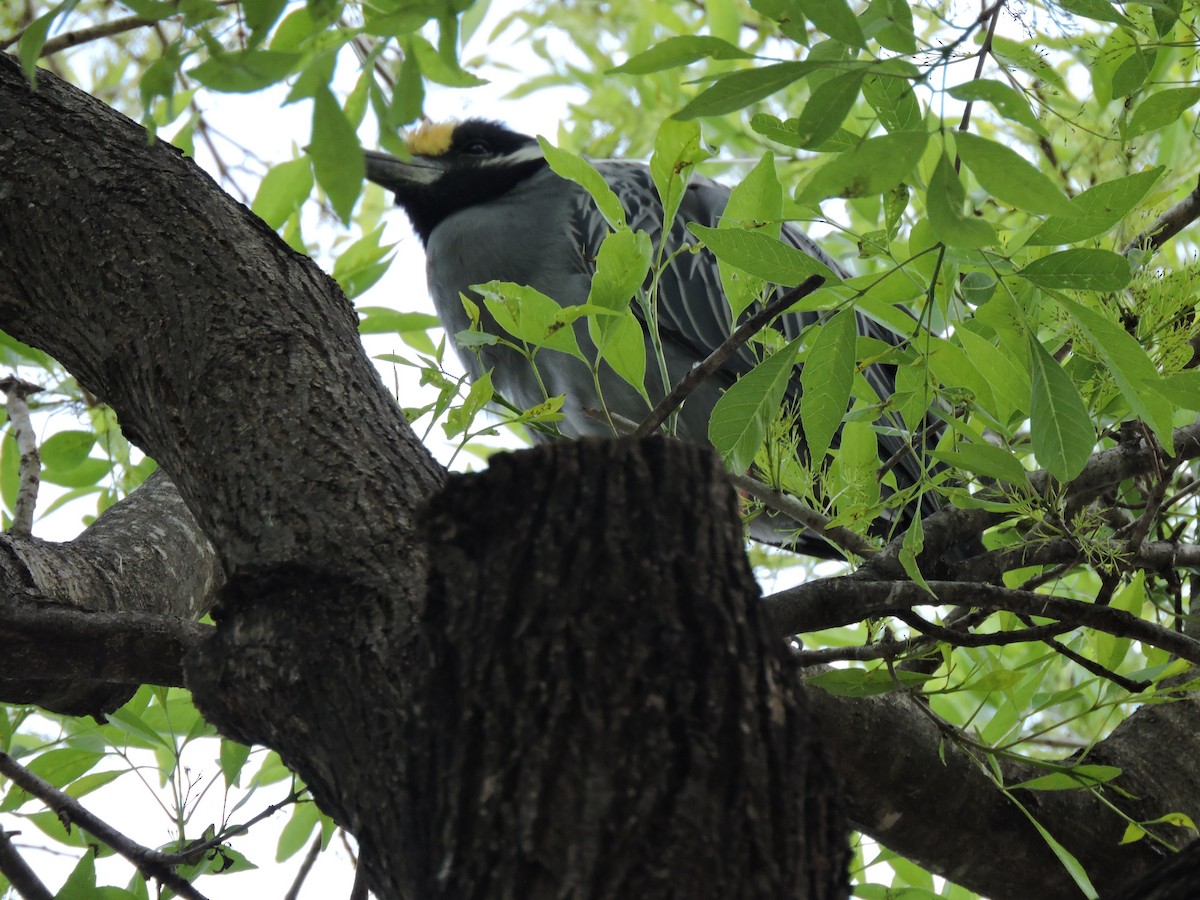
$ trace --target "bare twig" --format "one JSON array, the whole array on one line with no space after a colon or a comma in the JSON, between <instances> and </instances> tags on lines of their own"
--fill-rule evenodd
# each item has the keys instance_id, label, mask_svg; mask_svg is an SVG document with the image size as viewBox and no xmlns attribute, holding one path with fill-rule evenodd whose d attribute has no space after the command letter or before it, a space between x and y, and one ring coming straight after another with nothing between
<instances>
[{"instance_id":1,"label":"bare twig","mask_svg":"<svg viewBox=\"0 0 1200 900\"><path fill-rule=\"evenodd\" d=\"M20 454L18 486L11 529L14 534L26 536L31 534L40 480L41 465L27 401L28 397L44 390L38 386L11 375L0 380L0 390L7 396L7 411Z\"/></svg>"},{"instance_id":2,"label":"bare twig","mask_svg":"<svg viewBox=\"0 0 1200 900\"><path fill-rule=\"evenodd\" d=\"M786 291L742 323L733 333L704 360L694 367L675 385L671 391L647 416L633 433L633 437L645 437L659 427L705 379L709 377L754 335L766 327L779 315L799 300L817 290L826 281L822 275L812 275L799 285Z\"/></svg>"},{"instance_id":3,"label":"bare twig","mask_svg":"<svg viewBox=\"0 0 1200 900\"><path fill-rule=\"evenodd\" d=\"M323 836L319 831L303 861L291 886L285 895L283 900L298 900L301 889L317 858L321 851Z\"/></svg>"},{"instance_id":4,"label":"bare twig","mask_svg":"<svg viewBox=\"0 0 1200 900\"><path fill-rule=\"evenodd\" d=\"M12 844L11 837L19 833L0 830L0 871L23 900L53 900L53 894L41 881Z\"/></svg>"},{"instance_id":5,"label":"bare twig","mask_svg":"<svg viewBox=\"0 0 1200 900\"><path fill-rule=\"evenodd\" d=\"M171 865L164 862L164 854L136 843L84 808L78 801L54 787L21 765L7 753L0 752L0 773L31 795L41 800L62 820L76 825L129 861L146 877L155 879L188 900L206 900L188 881L175 872Z\"/></svg>"},{"instance_id":6,"label":"bare twig","mask_svg":"<svg viewBox=\"0 0 1200 900\"><path fill-rule=\"evenodd\" d=\"M1122 252L1127 255L1135 249L1139 249L1152 253L1157 251L1169 240L1190 224L1200 218L1200 179L1197 186L1181 201L1161 216L1147 229L1130 240Z\"/></svg>"}]
</instances>

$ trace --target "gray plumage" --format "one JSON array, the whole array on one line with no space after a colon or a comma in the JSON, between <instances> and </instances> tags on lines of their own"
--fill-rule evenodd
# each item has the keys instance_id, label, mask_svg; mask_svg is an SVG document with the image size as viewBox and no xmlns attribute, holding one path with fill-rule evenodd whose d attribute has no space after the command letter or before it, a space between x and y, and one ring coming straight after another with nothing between
<instances>
[{"instance_id":1,"label":"gray plumage","mask_svg":"<svg viewBox=\"0 0 1200 900\"><path fill-rule=\"evenodd\" d=\"M367 178L395 191L397 203L407 211L426 249L428 285L437 313L451 339L471 326L459 296L473 285L495 280L529 285L565 306L587 302L597 252L609 229L586 190L550 171L533 140L494 123L470 120L438 133L438 140L412 140L414 157L409 163L373 151L367 154ZM671 227L663 256L670 261L659 282L658 321L669 382L674 384L727 338L732 329L731 314L721 286L716 261L708 251L673 253L685 243L697 243L686 227L688 221L715 228L729 198L729 189L707 178L693 176ZM651 408L627 383L602 366L603 405L587 366L566 354L542 348L537 355L541 385L523 356L504 346L456 347L472 380L490 369L495 390L515 405L526 409L551 396L565 394L561 432L573 436L612 434L606 422L584 412L603 406L626 419L639 422ZM657 247L663 211L647 166L603 160L594 164L624 206L630 228L647 232ZM679 436L707 441L709 415L720 394L758 362L753 349L744 346L713 376L688 397L678 417ZM781 238L846 278L848 273L793 224L784 223ZM880 399L894 391L894 367L876 364L863 372ZM788 313L773 325L790 340L818 319L818 313ZM907 448L906 438L893 422L879 436L881 460ZM894 469L901 488L915 483L922 475L917 455L908 451ZM902 339L859 312L857 319L859 333L894 345ZM647 337L647 390L653 403L662 398L662 379ZM791 543L797 550L819 556L837 556L830 545L807 533ZM575 329L584 353L595 352L582 323ZM484 309L483 330L504 334ZM792 398L799 398L798 370L789 390ZM923 513L935 508L932 498L923 501Z\"/></svg>"}]
</instances>

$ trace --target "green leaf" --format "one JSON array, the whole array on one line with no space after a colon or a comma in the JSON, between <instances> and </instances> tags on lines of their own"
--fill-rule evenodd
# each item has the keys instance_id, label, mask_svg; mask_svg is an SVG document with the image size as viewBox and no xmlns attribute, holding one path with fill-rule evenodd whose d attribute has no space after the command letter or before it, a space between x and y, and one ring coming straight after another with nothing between
<instances>
[{"instance_id":1,"label":"green leaf","mask_svg":"<svg viewBox=\"0 0 1200 900\"><path fill-rule=\"evenodd\" d=\"M993 244L999 239L989 222L962 213L962 208L965 201L965 192L960 179L947 154L943 153L928 185L926 207L930 225L936 237L945 245L975 249Z\"/></svg>"},{"instance_id":2,"label":"green leaf","mask_svg":"<svg viewBox=\"0 0 1200 900\"><path fill-rule=\"evenodd\" d=\"M468 88L486 85L488 81L464 70L449 54L440 52L426 39L415 33L405 39L411 51L416 55L421 71L428 80L440 85L457 88Z\"/></svg>"},{"instance_id":3,"label":"green leaf","mask_svg":"<svg viewBox=\"0 0 1200 900\"><path fill-rule=\"evenodd\" d=\"M251 748L247 745L234 741L222 738L220 742L219 761L226 787L234 787L240 785L240 776L251 752Z\"/></svg>"},{"instance_id":4,"label":"green leaf","mask_svg":"<svg viewBox=\"0 0 1200 900\"><path fill-rule=\"evenodd\" d=\"M1190 370L1169 375L1146 382L1147 386L1151 386L1171 402L1181 408L1200 412L1200 371Z\"/></svg>"},{"instance_id":5,"label":"green leaf","mask_svg":"<svg viewBox=\"0 0 1200 900\"><path fill-rule=\"evenodd\" d=\"M864 30L883 47L896 53L906 55L915 54L917 50L912 13L907 0L871 0L867 18L864 22Z\"/></svg>"},{"instance_id":6,"label":"green leaf","mask_svg":"<svg viewBox=\"0 0 1200 900\"><path fill-rule=\"evenodd\" d=\"M432 314L413 312L401 312L384 307L357 307L356 311L363 317L359 325L359 334L400 334L417 331L423 331L440 326L440 320Z\"/></svg>"},{"instance_id":7,"label":"green leaf","mask_svg":"<svg viewBox=\"0 0 1200 900\"><path fill-rule=\"evenodd\" d=\"M245 22L255 36L255 43L260 42L281 15L288 0L241 0L241 10Z\"/></svg>"},{"instance_id":8,"label":"green leaf","mask_svg":"<svg viewBox=\"0 0 1200 900\"><path fill-rule=\"evenodd\" d=\"M984 443L958 443L953 450L932 452L934 458L952 467L962 469L978 475L1021 486L1028 485L1027 472L1016 457L1011 453L1001 448Z\"/></svg>"},{"instance_id":9,"label":"green leaf","mask_svg":"<svg viewBox=\"0 0 1200 900\"><path fill-rule=\"evenodd\" d=\"M1135 47L1132 53L1121 62L1113 73L1111 87L1113 99L1117 99L1129 96L1142 87L1149 78L1157 56L1157 49L1143 49Z\"/></svg>"},{"instance_id":10,"label":"green leaf","mask_svg":"<svg viewBox=\"0 0 1200 900\"><path fill-rule=\"evenodd\" d=\"M929 680L929 676L920 673L894 668L879 667L871 670L852 668L830 670L804 678L805 684L818 686L829 693L837 696L860 697L875 696L905 689L919 687Z\"/></svg>"},{"instance_id":11,"label":"green leaf","mask_svg":"<svg viewBox=\"0 0 1200 900\"><path fill-rule=\"evenodd\" d=\"M1041 135L1047 136L1046 130L1033 113L1025 97L1010 86L997 81L985 79L977 79L951 88L947 91L953 98L965 102L982 101L991 104L1001 116L1024 125Z\"/></svg>"},{"instance_id":12,"label":"green leaf","mask_svg":"<svg viewBox=\"0 0 1200 900\"><path fill-rule=\"evenodd\" d=\"M63 431L52 435L38 449L44 466L66 469L80 465L87 458L97 438L94 433L85 431Z\"/></svg>"},{"instance_id":13,"label":"green leaf","mask_svg":"<svg viewBox=\"0 0 1200 900\"><path fill-rule=\"evenodd\" d=\"M717 116L740 110L782 89L813 72L831 66L832 62L807 60L799 62L786 62L758 68L737 71L720 77L708 88L695 97L672 117L678 119L690 119L706 116Z\"/></svg>"},{"instance_id":14,"label":"green leaf","mask_svg":"<svg viewBox=\"0 0 1200 900\"><path fill-rule=\"evenodd\" d=\"M47 751L38 755L27 764L27 769L53 786L61 789L92 769L103 759L104 755L100 753L65 747ZM13 783L0 805L0 812L11 812L17 809L30 799L31 795Z\"/></svg>"},{"instance_id":15,"label":"green leaf","mask_svg":"<svg viewBox=\"0 0 1200 900\"><path fill-rule=\"evenodd\" d=\"M355 203L361 191L365 174L365 164L361 146L354 128L346 117L333 94L326 88L321 88L314 95L312 138L308 148L317 182L327 194L335 211L344 222L348 223Z\"/></svg>"},{"instance_id":16,"label":"green leaf","mask_svg":"<svg viewBox=\"0 0 1200 900\"><path fill-rule=\"evenodd\" d=\"M956 132L955 138L959 154L984 189L1004 203L1038 214L1072 215L1074 210L1059 186L1052 180L1010 148L966 132Z\"/></svg>"},{"instance_id":17,"label":"green leaf","mask_svg":"<svg viewBox=\"0 0 1200 900\"><path fill-rule=\"evenodd\" d=\"M70 12L78 4L78 0L64 0L64 2L45 13L26 26L19 39L17 49L22 68L30 83L30 88L36 88L36 75L37 61L41 55L51 27L57 18Z\"/></svg>"},{"instance_id":18,"label":"green leaf","mask_svg":"<svg viewBox=\"0 0 1200 900\"><path fill-rule=\"evenodd\" d=\"M765 438L768 423L778 414L792 375L801 340L797 338L759 364L725 391L714 407L709 424L709 439L732 470L741 474L750 467Z\"/></svg>"},{"instance_id":19,"label":"green leaf","mask_svg":"<svg viewBox=\"0 0 1200 900\"><path fill-rule=\"evenodd\" d=\"M623 64L609 70L609 74L623 74L642 75L687 65L704 58L721 59L750 59L754 56L717 37L688 35L668 38L651 49L633 56Z\"/></svg>"},{"instance_id":20,"label":"green leaf","mask_svg":"<svg viewBox=\"0 0 1200 900\"><path fill-rule=\"evenodd\" d=\"M311 159L302 157L272 166L261 182L250 208L272 228L278 230L302 205L310 196L314 183Z\"/></svg>"},{"instance_id":21,"label":"green leaf","mask_svg":"<svg viewBox=\"0 0 1200 900\"><path fill-rule=\"evenodd\" d=\"M1112 0L1057 0L1059 6L1068 11L1092 20L1109 22L1125 26L1133 30L1133 24L1113 5Z\"/></svg>"},{"instance_id":22,"label":"green leaf","mask_svg":"<svg viewBox=\"0 0 1200 900\"><path fill-rule=\"evenodd\" d=\"M1074 211L1071 217L1051 216L1029 237L1027 245L1050 245L1075 243L1107 232L1124 219L1137 205L1163 174L1165 167L1157 166L1152 169L1115 179L1095 186L1079 194L1070 201Z\"/></svg>"},{"instance_id":23,"label":"green leaf","mask_svg":"<svg viewBox=\"0 0 1200 900\"><path fill-rule=\"evenodd\" d=\"M774 154L768 151L742 180L733 188L719 223L719 229L749 229L776 239L780 237L783 212L783 191L775 170ZM762 298L766 282L724 261L718 260L723 292L735 321L747 307Z\"/></svg>"},{"instance_id":24,"label":"green leaf","mask_svg":"<svg viewBox=\"0 0 1200 900\"><path fill-rule=\"evenodd\" d=\"M1053 253L1034 261L1015 274L1046 290L1072 289L1102 291L1115 291L1124 289L1131 280L1132 274L1128 258L1108 250L1077 248Z\"/></svg>"},{"instance_id":25,"label":"green leaf","mask_svg":"<svg viewBox=\"0 0 1200 900\"><path fill-rule=\"evenodd\" d=\"M1004 791L1010 800L1015 803L1030 821L1070 875L1087 900L1097 900L1098 894L1088 877L1086 872L1075 857L1052 836L1028 810L1007 791Z\"/></svg>"},{"instance_id":26,"label":"green leaf","mask_svg":"<svg viewBox=\"0 0 1200 900\"><path fill-rule=\"evenodd\" d=\"M628 309L631 298L643 287L649 272L653 248L649 235L644 232L633 232L628 229L622 229L608 235L601 244L595 263L595 269L588 297L588 303L608 309L621 310Z\"/></svg>"},{"instance_id":27,"label":"green leaf","mask_svg":"<svg viewBox=\"0 0 1200 900\"><path fill-rule=\"evenodd\" d=\"M848 46L866 49L866 42L857 17L845 0L796 0L805 17L824 33Z\"/></svg>"},{"instance_id":28,"label":"green leaf","mask_svg":"<svg viewBox=\"0 0 1200 900\"><path fill-rule=\"evenodd\" d=\"M112 469L112 464L109 460L88 458L78 465L68 468L59 469L47 466L42 473L42 480L48 483L70 488L80 488L94 485L109 475Z\"/></svg>"},{"instance_id":29,"label":"green leaf","mask_svg":"<svg viewBox=\"0 0 1200 900\"><path fill-rule=\"evenodd\" d=\"M888 67L897 71L877 71L866 78L863 87L863 96L879 116L884 128L890 133L894 133L919 130L922 125L922 112L913 90L915 72L910 72L908 65Z\"/></svg>"},{"instance_id":30,"label":"green leaf","mask_svg":"<svg viewBox=\"0 0 1200 900\"><path fill-rule=\"evenodd\" d=\"M1094 426L1077 390L1067 374L1031 333L1029 337L1032 394L1030 407L1031 433L1033 448L1039 463L1061 482L1069 481L1079 474L1093 450L1096 438Z\"/></svg>"},{"instance_id":31,"label":"green leaf","mask_svg":"<svg viewBox=\"0 0 1200 900\"><path fill-rule=\"evenodd\" d=\"M584 305L564 308L552 299L530 287L494 281L472 287L483 299L488 310L504 330L519 340L537 347L546 347L568 353L578 359L586 361L579 348L572 325L577 319L593 311L591 307Z\"/></svg>"},{"instance_id":32,"label":"green leaf","mask_svg":"<svg viewBox=\"0 0 1200 900\"><path fill-rule=\"evenodd\" d=\"M1125 400L1136 415L1149 425L1168 453L1173 455L1173 409L1163 396L1144 382L1156 380L1158 373L1155 365L1138 341L1120 326L1096 312L1059 295L1056 300L1070 315L1076 325L1098 353Z\"/></svg>"},{"instance_id":33,"label":"green leaf","mask_svg":"<svg viewBox=\"0 0 1200 900\"><path fill-rule=\"evenodd\" d=\"M826 285L840 281L830 269L803 252L763 233L733 228L715 229L691 223L687 226L719 259L766 281L786 286L798 285L811 275L818 274L826 278Z\"/></svg>"},{"instance_id":34,"label":"green leaf","mask_svg":"<svg viewBox=\"0 0 1200 900\"><path fill-rule=\"evenodd\" d=\"M189 70L188 74L213 90L228 93L252 93L281 82L292 73L303 58L301 54L274 50L250 49L211 56L203 62Z\"/></svg>"},{"instance_id":35,"label":"green leaf","mask_svg":"<svg viewBox=\"0 0 1200 900\"><path fill-rule=\"evenodd\" d=\"M1163 90L1147 98L1134 111L1125 130L1125 138L1131 139L1174 123L1179 120L1183 113L1200 100L1200 86Z\"/></svg>"},{"instance_id":36,"label":"green leaf","mask_svg":"<svg viewBox=\"0 0 1200 900\"><path fill-rule=\"evenodd\" d=\"M1046 791L1075 790L1105 783L1119 777L1122 771L1119 767L1091 764L1079 764L1048 775L1040 776L1009 787L1014 790L1019 788L1024 789Z\"/></svg>"},{"instance_id":37,"label":"green leaf","mask_svg":"<svg viewBox=\"0 0 1200 900\"><path fill-rule=\"evenodd\" d=\"M597 358L602 359L624 380L644 398L648 399L645 383L647 363L647 349L646 336L640 320L631 310L627 309L618 315L603 314L588 318L589 326L598 326L592 336L597 348Z\"/></svg>"},{"instance_id":38,"label":"green leaf","mask_svg":"<svg viewBox=\"0 0 1200 900\"><path fill-rule=\"evenodd\" d=\"M55 897L55 900L97 900L98 892L96 883L95 860L95 855L88 851L81 858Z\"/></svg>"},{"instance_id":39,"label":"green leaf","mask_svg":"<svg viewBox=\"0 0 1200 900\"><path fill-rule=\"evenodd\" d=\"M695 165L712 155L701 146L700 128L697 123L668 119L662 122L655 137L654 150L650 162L650 171L663 206L663 221L668 222L674 221L686 190L686 186Z\"/></svg>"},{"instance_id":40,"label":"green leaf","mask_svg":"<svg viewBox=\"0 0 1200 900\"><path fill-rule=\"evenodd\" d=\"M385 226L380 225L351 244L339 254L335 262L332 273L348 299L354 299L378 281L390 264L389 254L395 244L380 245Z\"/></svg>"},{"instance_id":41,"label":"green leaf","mask_svg":"<svg viewBox=\"0 0 1200 900\"><path fill-rule=\"evenodd\" d=\"M581 157L558 148L539 136L538 141L550 167L556 174L581 186L589 193L608 225L614 231L627 228L625 211L612 189L595 167Z\"/></svg>"},{"instance_id":42,"label":"green leaf","mask_svg":"<svg viewBox=\"0 0 1200 900\"><path fill-rule=\"evenodd\" d=\"M818 169L801 190L796 198L801 204L818 202L830 197L864 197L884 193L903 181L910 180L928 142L928 134L920 131L894 133L867 139L854 148L839 155Z\"/></svg>"},{"instance_id":43,"label":"green leaf","mask_svg":"<svg viewBox=\"0 0 1200 900\"><path fill-rule=\"evenodd\" d=\"M476 417L492 400L495 394L490 370L471 383L468 393L461 404L450 409L443 427L447 439L452 439L467 432Z\"/></svg>"},{"instance_id":44,"label":"green leaf","mask_svg":"<svg viewBox=\"0 0 1200 900\"><path fill-rule=\"evenodd\" d=\"M820 465L848 408L853 382L857 336L856 317L852 310L842 310L828 320L817 330L801 371L801 422L812 466Z\"/></svg>"},{"instance_id":45,"label":"green leaf","mask_svg":"<svg viewBox=\"0 0 1200 900\"><path fill-rule=\"evenodd\" d=\"M299 802L294 805L292 815L281 831L276 853L276 862L282 862L290 858L305 847L311 834L317 827L319 820L319 812L314 802Z\"/></svg>"},{"instance_id":46,"label":"green leaf","mask_svg":"<svg viewBox=\"0 0 1200 900\"><path fill-rule=\"evenodd\" d=\"M796 131L802 148L809 148L822 144L835 134L857 100L863 84L864 73L860 68L834 76L822 82L815 88L809 101L805 104L798 121Z\"/></svg>"}]
</instances>

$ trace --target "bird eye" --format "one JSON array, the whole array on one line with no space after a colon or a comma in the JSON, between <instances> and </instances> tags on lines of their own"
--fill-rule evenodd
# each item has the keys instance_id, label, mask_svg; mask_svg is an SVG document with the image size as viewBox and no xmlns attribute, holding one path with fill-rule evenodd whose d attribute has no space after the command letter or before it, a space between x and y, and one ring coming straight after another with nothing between
<instances>
[{"instance_id":1,"label":"bird eye","mask_svg":"<svg viewBox=\"0 0 1200 900\"><path fill-rule=\"evenodd\" d=\"M464 155L479 156L490 155L491 149L485 140L475 139L466 144L461 151Z\"/></svg>"}]
</instances>

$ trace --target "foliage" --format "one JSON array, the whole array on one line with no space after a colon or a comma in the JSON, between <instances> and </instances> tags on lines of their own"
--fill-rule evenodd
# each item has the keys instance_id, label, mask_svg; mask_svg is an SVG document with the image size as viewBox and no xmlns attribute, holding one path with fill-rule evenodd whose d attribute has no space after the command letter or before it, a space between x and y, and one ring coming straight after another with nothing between
<instances>
[{"instance_id":1,"label":"foliage","mask_svg":"<svg viewBox=\"0 0 1200 900\"><path fill-rule=\"evenodd\" d=\"M464 340L507 340L535 362L538 352L582 353L567 322L581 317L610 365L641 390L646 364L631 304L646 274L667 264L615 207L579 155L650 158L667 204L693 169L739 183L727 222L694 232L716 255L736 315L770 283L799 284L817 264L778 242L780 221L801 221L853 272L801 301L833 315L792 343L759 336L760 365L718 405L711 434L733 469L750 469L925 580L921 529L885 549L866 529L884 507L913 502L909 492L881 496L871 434L886 411L917 432L931 409L943 431L918 490L965 509L986 512L992 567L966 567L957 576L1111 606L1170 629L1187 629L1192 593L1173 560L1196 557L1195 448L1177 445L1199 410L1194 237L1154 218L1182 200L1195 182L1198 14L1178 0L1128 5L1081 1L987 6L883 0L531 3L489 17L487 4L257 0L73 0L0 9L0 34L21 35L14 48L32 75L40 58L191 153L213 138L203 110L228 95L286 87L285 104L312 101L309 149L260 172L251 207L295 247L330 253L313 199L359 235L335 248L333 273L351 299L365 293L388 269L378 190L363 187L362 136L373 119L386 145L418 118L431 91L471 89L485 65L506 65L499 39L514 37L525 55L517 98L569 86L580 98L545 147L557 171L590 187L611 224L589 305L564 314L551 300L519 285L490 284L481 297L509 336L465 335ZM870 661L816 678L825 689L854 696L901 689L921 692L987 770L1013 755L1041 762L1048 775L1022 788L1103 790L1114 774L1085 764L1089 748L1187 666L1153 643L1067 622L1056 638L1009 642L1013 633L1055 620L935 606L923 618L870 618L803 636L808 651ZM137 773L125 754L135 747L154 753L162 780L177 778L182 745L207 733L176 693L146 690L102 727L10 710L0 717L4 748L74 795ZM95 493L102 509L149 474L111 416L44 355L3 337L3 363L46 386L42 408L77 412L80 422L42 444L43 478L68 490L54 505ZM431 316L373 295L359 307L365 334L393 333L408 349L381 360L419 372L421 392L402 401L418 427L440 424L457 449L497 430L484 408L506 408L487 379L470 386L453 369ZM878 871L915 896L968 896L891 853L863 851L858 897L885 896ZM1141 444L1161 447L1155 466L1082 492L1069 488L1102 449ZM68 847L83 845L9 787L0 811L19 815ZM911 339L893 349L855 337L851 306ZM1162 809L1168 829L1130 822L1130 837L1180 844L1193 824ZM553 429L561 397L500 415L510 423ZM878 398L860 374L870 362L897 365L897 394ZM0 493L10 514L16 491L16 445L0 447ZM799 410L778 408L793 361L809 365ZM803 423L810 455L797 455L781 416ZM179 842L196 838L181 796L174 820ZM317 819L284 830L289 851L299 850ZM1050 834L1045 837L1087 893L1087 877ZM786 556L757 552L765 573L794 563ZM223 745L219 757L228 790L231 760L245 754ZM101 35L76 47L67 38L99 25ZM926 657L922 675L905 669L906 656ZM1081 765L1049 763L1072 749Z\"/></svg>"}]
</instances>

